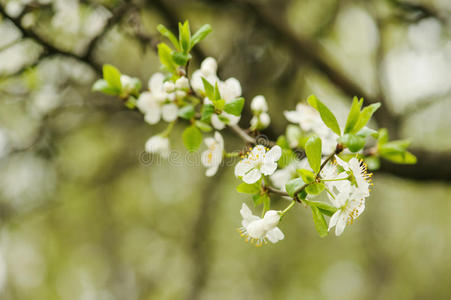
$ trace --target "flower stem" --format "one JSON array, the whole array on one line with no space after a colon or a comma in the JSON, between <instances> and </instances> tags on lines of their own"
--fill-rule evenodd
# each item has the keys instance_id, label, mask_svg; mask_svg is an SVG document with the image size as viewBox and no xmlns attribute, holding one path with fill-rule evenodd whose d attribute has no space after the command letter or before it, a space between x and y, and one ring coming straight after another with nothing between
<instances>
[{"instance_id":1,"label":"flower stem","mask_svg":"<svg viewBox=\"0 0 451 300\"><path fill-rule=\"evenodd\" d=\"M176 122L177 121L172 121L174 122L170 122L167 127L160 135L163 137L168 137L172 130Z\"/></svg>"},{"instance_id":2,"label":"flower stem","mask_svg":"<svg viewBox=\"0 0 451 300\"><path fill-rule=\"evenodd\" d=\"M280 215L283 216L293 207L296 202L294 199L281 213L280 211Z\"/></svg>"}]
</instances>

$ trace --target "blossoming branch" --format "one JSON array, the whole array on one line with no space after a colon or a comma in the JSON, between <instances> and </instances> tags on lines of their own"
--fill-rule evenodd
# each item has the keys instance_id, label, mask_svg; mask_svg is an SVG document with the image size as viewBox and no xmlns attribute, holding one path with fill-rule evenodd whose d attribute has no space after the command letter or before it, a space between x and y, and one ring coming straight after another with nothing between
<instances>
[{"instance_id":1,"label":"blossoming branch","mask_svg":"<svg viewBox=\"0 0 451 300\"><path fill-rule=\"evenodd\" d=\"M181 137L188 151L195 151L200 148L203 141L207 149L202 152L201 161L206 168L206 176L214 176L225 158L241 156L234 170L235 176L243 181L236 188L238 192L252 195L253 205L261 208L261 217L254 215L248 206L243 203L240 212L243 219L239 231L244 238L260 246L269 242L275 243L285 238L278 226L283 217L298 203L311 209L314 225L322 238L334 227L336 235L341 235L347 225L352 224L364 210L372 182L368 169L378 169L381 158L403 164L414 164L417 158L407 151L410 142L402 140L389 141L387 129L372 130L367 125L380 103L375 103L363 108L363 99L354 98L344 128L340 127L335 115L325 104L313 95L305 102L299 103L294 111L285 111L284 115L291 124L287 126L285 134L272 141L261 144L256 138L260 131L268 127L271 121L269 107L264 96L256 95L251 101L250 106L253 116L246 129L238 126L245 103L240 82L236 78L220 79L217 74L217 62L211 56L202 61L200 67L189 76L188 67L191 57L190 51L212 31L210 25L204 25L192 36L188 21L179 24L179 34L178 38L162 24L157 27L158 31L171 42L172 47L165 43L158 44L158 54L163 70L152 75L144 91L139 79L125 75L111 65L103 66L103 78L94 83L93 90L121 98L129 109L138 109L144 116L144 121L151 125L164 121L168 123L167 128L159 134L149 138L145 146L146 151L167 158L170 152L170 138L173 127L178 120L183 120L186 127ZM228 127L244 141L243 152L227 152L225 142L220 132ZM285 198L290 201L283 211L271 210L271 200L273 196ZM306 154L301 160L295 153L301 149Z\"/></svg>"}]
</instances>

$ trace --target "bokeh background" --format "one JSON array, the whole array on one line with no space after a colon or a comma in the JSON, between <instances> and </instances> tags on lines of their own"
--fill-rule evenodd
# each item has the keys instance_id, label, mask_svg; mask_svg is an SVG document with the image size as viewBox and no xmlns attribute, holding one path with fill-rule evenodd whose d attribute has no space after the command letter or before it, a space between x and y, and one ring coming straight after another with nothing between
<instances>
[{"instance_id":1,"label":"bokeh background","mask_svg":"<svg viewBox=\"0 0 451 300\"><path fill-rule=\"evenodd\" d=\"M447 0L274 0L178 1L0 0L0 299L81 299L85 300L140 299L449 299L451 290L451 100L451 2ZM140 114L125 109L117 99L90 92L90 86L100 75L102 63L111 63L127 74L139 77L145 82L160 67L154 46L161 40L154 27L161 22L171 28L186 18L195 29L206 23L212 24L213 33L197 48L191 70L207 55L218 58L220 78L237 77L241 82L246 99L264 93L269 103L273 123L266 133L271 137L282 133L287 123L282 113L313 92L332 107L343 123L352 95L363 96L368 103L381 101L385 106L377 113L373 127L388 127L392 138L411 138L419 163L415 166L396 166L385 163L375 174L375 186L363 215L338 238L333 235L323 238L317 237L309 210L298 207L280 224L287 237L282 242L257 249L240 238L236 230L240 223L239 210L243 201L252 204L248 196L236 193L232 167L224 168L213 178L206 178L197 156L186 156L180 141L181 125L172 136L172 144L181 154L177 163L142 155L145 141L164 127L146 125ZM224 132L229 150L240 147L240 141L229 132ZM283 207L283 200L274 198L274 208ZM247 114L241 119L245 127L249 119Z\"/></svg>"}]
</instances>

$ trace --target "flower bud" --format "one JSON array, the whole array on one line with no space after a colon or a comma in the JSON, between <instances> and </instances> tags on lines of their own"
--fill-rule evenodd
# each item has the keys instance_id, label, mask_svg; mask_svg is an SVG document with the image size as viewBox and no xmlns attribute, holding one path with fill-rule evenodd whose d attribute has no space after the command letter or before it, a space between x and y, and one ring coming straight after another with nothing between
<instances>
[{"instance_id":1,"label":"flower bud","mask_svg":"<svg viewBox=\"0 0 451 300\"><path fill-rule=\"evenodd\" d=\"M201 64L201 68L200 68L203 74L207 76L211 75L215 75L217 71L217 63L215 59L211 57L207 57L206 60L205 58Z\"/></svg>"},{"instance_id":2,"label":"flower bud","mask_svg":"<svg viewBox=\"0 0 451 300\"><path fill-rule=\"evenodd\" d=\"M251 102L251 110L255 112L266 112L268 109L267 103L265 97L261 95L258 95L253 98Z\"/></svg>"},{"instance_id":3,"label":"flower bud","mask_svg":"<svg viewBox=\"0 0 451 300\"><path fill-rule=\"evenodd\" d=\"M175 85L176 88L179 89L188 89L189 87L189 83L188 79L184 76L176 80Z\"/></svg>"},{"instance_id":4,"label":"flower bud","mask_svg":"<svg viewBox=\"0 0 451 300\"><path fill-rule=\"evenodd\" d=\"M170 93L174 91L175 87L174 83L170 81L166 81L165 83L164 81L163 87L165 92Z\"/></svg>"},{"instance_id":5,"label":"flower bud","mask_svg":"<svg viewBox=\"0 0 451 300\"><path fill-rule=\"evenodd\" d=\"M161 135L157 135L152 137L146 142L145 147L146 151L150 153L160 154L160 155L164 157L168 157L169 156L170 146L169 139L165 137L159 136Z\"/></svg>"}]
</instances>

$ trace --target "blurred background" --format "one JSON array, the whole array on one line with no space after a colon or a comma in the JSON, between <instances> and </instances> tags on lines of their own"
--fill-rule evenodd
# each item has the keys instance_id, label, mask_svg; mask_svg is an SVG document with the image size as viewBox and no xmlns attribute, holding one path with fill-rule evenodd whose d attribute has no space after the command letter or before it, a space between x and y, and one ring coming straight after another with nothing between
<instances>
[{"instance_id":1,"label":"blurred background","mask_svg":"<svg viewBox=\"0 0 451 300\"><path fill-rule=\"evenodd\" d=\"M451 0L332 0L178 1L0 0L0 299L97 299L449 299L451 289L451 127ZM236 231L241 221L239 210L243 201L251 205L250 197L236 192L232 167L224 168L213 178L206 178L196 158L189 164L184 156L176 163L142 155L145 141L164 127L146 125L141 114L125 109L117 99L90 92L91 85L100 76L102 63L111 63L127 74L139 77L144 83L160 67L154 48L161 39L154 28L160 23L172 28L187 18L195 30L205 23L212 24L213 33L197 48L191 72L206 55L218 58L220 78L233 77L240 79L246 99L262 93L269 102L272 124L266 133L270 136L281 134L288 123L282 114L312 92L333 108L343 123L353 95L365 97L366 103L381 101L385 105L377 113L372 128L387 127L392 138L412 138L412 151L419 158L416 166L395 166L385 162L375 174L375 185L364 214L337 239L333 234L323 239L317 236L309 210L296 207L280 226L287 236L282 242L257 249L243 240ZM230 151L240 147L241 141L224 130ZM179 126L172 135L172 145L183 154ZM274 208L284 207L283 200L273 198ZM251 116L245 114L241 121L245 127Z\"/></svg>"}]
</instances>

